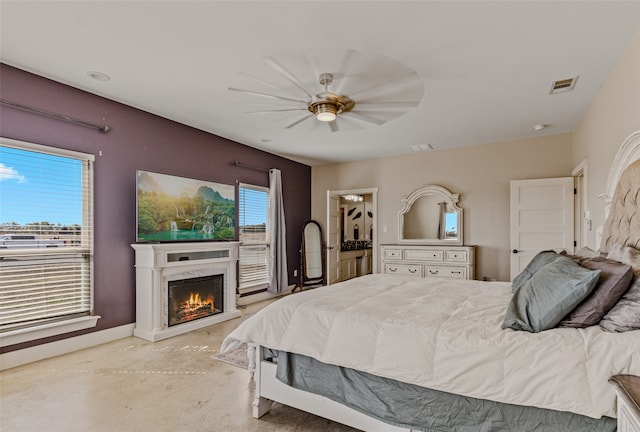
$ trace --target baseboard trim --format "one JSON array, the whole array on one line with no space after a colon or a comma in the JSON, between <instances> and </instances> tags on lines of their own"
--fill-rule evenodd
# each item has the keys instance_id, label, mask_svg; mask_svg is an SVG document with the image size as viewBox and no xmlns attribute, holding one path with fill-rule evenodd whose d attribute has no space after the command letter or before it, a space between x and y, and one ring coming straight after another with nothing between
<instances>
[{"instance_id":1,"label":"baseboard trim","mask_svg":"<svg viewBox=\"0 0 640 432\"><path fill-rule=\"evenodd\" d=\"M0 370L4 370L41 360L109 342L126 337L133 336L133 331L135 327L135 323L112 328L66 339L6 353L0 355Z\"/></svg>"},{"instance_id":2,"label":"baseboard trim","mask_svg":"<svg viewBox=\"0 0 640 432\"><path fill-rule=\"evenodd\" d=\"M254 303L283 296L284 295L290 294L295 285L289 285L287 291L283 293L275 294L271 293L267 291L261 292L254 294L249 295L241 296L237 298L236 302L238 306L245 306Z\"/></svg>"}]
</instances>

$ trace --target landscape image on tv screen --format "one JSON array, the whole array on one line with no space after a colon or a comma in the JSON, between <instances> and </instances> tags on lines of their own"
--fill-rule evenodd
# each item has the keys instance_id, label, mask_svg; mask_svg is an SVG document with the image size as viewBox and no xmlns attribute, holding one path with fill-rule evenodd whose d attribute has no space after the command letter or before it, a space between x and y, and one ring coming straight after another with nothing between
<instances>
[{"instance_id":1,"label":"landscape image on tv screen","mask_svg":"<svg viewBox=\"0 0 640 432\"><path fill-rule=\"evenodd\" d=\"M137 241L144 242L190 241L199 240L235 240L235 186L137 170Z\"/></svg>"}]
</instances>

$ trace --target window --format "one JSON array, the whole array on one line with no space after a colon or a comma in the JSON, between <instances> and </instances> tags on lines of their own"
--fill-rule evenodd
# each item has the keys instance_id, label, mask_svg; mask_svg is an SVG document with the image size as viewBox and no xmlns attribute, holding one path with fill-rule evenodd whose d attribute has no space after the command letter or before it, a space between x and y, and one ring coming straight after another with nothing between
<instances>
[{"instance_id":1,"label":"window","mask_svg":"<svg viewBox=\"0 0 640 432\"><path fill-rule=\"evenodd\" d=\"M239 255L239 289L241 295L253 291L266 289L269 279L269 248L268 219L268 188L240 184L239 190L239 238L240 242Z\"/></svg>"},{"instance_id":2,"label":"window","mask_svg":"<svg viewBox=\"0 0 640 432\"><path fill-rule=\"evenodd\" d=\"M93 258L92 235L92 170L93 156L5 139L0 140L0 335L5 345L93 326L99 317L88 318L92 312L92 264ZM59 324L66 321L73 321L72 328L53 330L70 324ZM49 333L33 335L45 327Z\"/></svg>"}]
</instances>

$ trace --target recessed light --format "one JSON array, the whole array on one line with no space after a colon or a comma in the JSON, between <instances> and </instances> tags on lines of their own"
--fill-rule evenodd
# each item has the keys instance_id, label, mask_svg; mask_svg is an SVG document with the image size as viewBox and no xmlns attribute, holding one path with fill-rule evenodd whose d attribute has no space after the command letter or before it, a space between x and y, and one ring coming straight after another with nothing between
<instances>
[{"instance_id":1,"label":"recessed light","mask_svg":"<svg viewBox=\"0 0 640 432\"><path fill-rule=\"evenodd\" d=\"M544 129L548 126L547 125L541 124L536 124L538 125L534 125L533 128L535 131L539 131Z\"/></svg>"},{"instance_id":2,"label":"recessed light","mask_svg":"<svg viewBox=\"0 0 640 432\"><path fill-rule=\"evenodd\" d=\"M96 80L105 82L110 81L111 77L101 72L93 71L88 71L87 74L90 77Z\"/></svg>"}]
</instances>

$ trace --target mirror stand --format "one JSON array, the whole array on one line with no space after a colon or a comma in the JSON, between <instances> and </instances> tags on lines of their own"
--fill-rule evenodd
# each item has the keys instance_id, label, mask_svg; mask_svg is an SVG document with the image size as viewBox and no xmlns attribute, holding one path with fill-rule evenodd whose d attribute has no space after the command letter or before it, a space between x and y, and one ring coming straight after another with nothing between
<instances>
[{"instance_id":1,"label":"mirror stand","mask_svg":"<svg viewBox=\"0 0 640 432\"><path fill-rule=\"evenodd\" d=\"M303 290L307 288L313 288L325 285L325 281L324 246L322 234L322 229L318 222L311 220L303 225L300 253L299 285L292 290L294 292L298 289Z\"/></svg>"}]
</instances>

